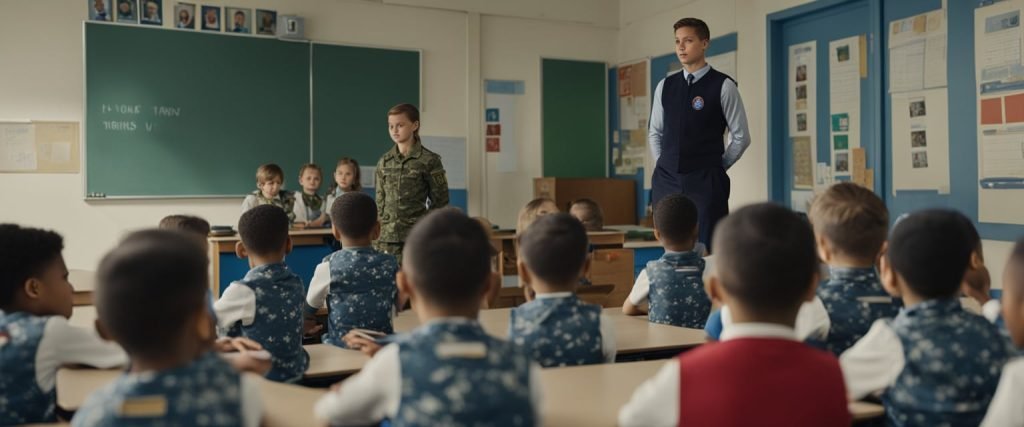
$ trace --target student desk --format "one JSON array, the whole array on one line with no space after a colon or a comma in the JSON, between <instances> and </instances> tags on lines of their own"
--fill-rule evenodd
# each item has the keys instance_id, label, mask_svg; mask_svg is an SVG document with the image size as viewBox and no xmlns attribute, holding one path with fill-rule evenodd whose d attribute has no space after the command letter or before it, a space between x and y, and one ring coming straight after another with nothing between
<instances>
[{"instance_id":1,"label":"student desk","mask_svg":"<svg viewBox=\"0 0 1024 427\"><path fill-rule=\"evenodd\" d=\"M72 284L73 290L73 306L85 306L93 304L93 293L95 289L95 272L86 270L74 269L69 269L69 274L68 281Z\"/></svg>"},{"instance_id":2,"label":"student desk","mask_svg":"<svg viewBox=\"0 0 1024 427\"><path fill-rule=\"evenodd\" d=\"M619 409L628 402L634 390L642 383L656 374L666 361L647 361L645 362L622 363L550 369L543 370L540 375L544 402L543 413L545 425L556 426L584 425L589 426L616 426ZM855 421L861 421L882 416L884 411L880 405L853 401L849 406Z\"/></svg>"},{"instance_id":3,"label":"student desk","mask_svg":"<svg viewBox=\"0 0 1024 427\"><path fill-rule=\"evenodd\" d=\"M263 409L262 425L267 426L316 425L313 412L313 408L316 402L327 390L310 388L293 385L277 383L260 379L260 391ZM78 409L92 392L111 382L120 374L120 370L74 369L60 369L57 376L57 405L64 410L72 412Z\"/></svg>"},{"instance_id":4,"label":"student desk","mask_svg":"<svg viewBox=\"0 0 1024 427\"><path fill-rule=\"evenodd\" d=\"M292 240L293 250L286 258L286 262L293 272L301 277L305 286L309 284L316 266L328 255L333 251L329 243L333 238L331 228L313 228L315 229L291 230L289 234ZM236 234L231 236L208 237L211 268L211 289L215 298L219 297L221 292L233 281L240 279L249 271L248 260L238 258L235 254L235 246L240 240L240 235Z\"/></svg>"},{"instance_id":5,"label":"student desk","mask_svg":"<svg viewBox=\"0 0 1024 427\"><path fill-rule=\"evenodd\" d=\"M705 343L705 334L703 330L683 328L647 322L647 317L634 317L622 315L620 308L608 308L603 311L614 324L618 355L639 356L667 352L679 353L677 352ZM484 310L480 312L479 320L483 328L491 335L501 338L507 338L511 308ZM421 324L415 314L410 310L399 314L394 321L395 332L409 332Z\"/></svg>"}]
</instances>

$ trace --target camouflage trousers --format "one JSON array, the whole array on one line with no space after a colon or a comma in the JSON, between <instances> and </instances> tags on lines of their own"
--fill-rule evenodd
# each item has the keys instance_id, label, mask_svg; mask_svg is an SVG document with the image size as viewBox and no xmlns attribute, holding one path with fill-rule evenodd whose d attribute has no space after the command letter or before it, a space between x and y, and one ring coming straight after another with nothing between
<instances>
[{"instance_id":1,"label":"camouflage trousers","mask_svg":"<svg viewBox=\"0 0 1024 427\"><path fill-rule=\"evenodd\" d=\"M402 264L402 255L404 244L404 242L393 242L375 241L374 244L375 249L380 252L388 254L394 256L400 265Z\"/></svg>"}]
</instances>

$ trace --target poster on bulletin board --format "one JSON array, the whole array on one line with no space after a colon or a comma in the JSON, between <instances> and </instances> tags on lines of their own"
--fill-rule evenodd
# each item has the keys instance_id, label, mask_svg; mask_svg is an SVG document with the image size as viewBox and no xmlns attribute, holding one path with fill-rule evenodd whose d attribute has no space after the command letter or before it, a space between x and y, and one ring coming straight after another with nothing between
<instances>
[{"instance_id":1,"label":"poster on bulletin board","mask_svg":"<svg viewBox=\"0 0 1024 427\"><path fill-rule=\"evenodd\" d=\"M1007 224L1024 224L1024 161L1024 60L1022 56L1022 32L1020 18L1024 3L1020 0L1009 0L975 9L975 63L978 88L978 205L980 221Z\"/></svg>"},{"instance_id":2,"label":"poster on bulletin board","mask_svg":"<svg viewBox=\"0 0 1024 427\"><path fill-rule=\"evenodd\" d=\"M617 141L613 138L613 161L615 175L629 175L636 174L638 169L654 163L648 154L647 143L648 120L651 107L648 77L649 61L645 59L637 62L622 64L617 68L617 82L619 102L619 128Z\"/></svg>"}]
</instances>

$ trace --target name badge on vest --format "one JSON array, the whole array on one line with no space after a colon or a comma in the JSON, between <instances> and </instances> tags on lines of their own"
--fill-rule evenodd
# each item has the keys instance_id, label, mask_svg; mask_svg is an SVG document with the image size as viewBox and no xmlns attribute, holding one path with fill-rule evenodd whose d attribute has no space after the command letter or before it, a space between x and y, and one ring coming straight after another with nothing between
<instances>
[{"instance_id":1,"label":"name badge on vest","mask_svg":"<svg viewBox=\"0 0 1024 427\"><path fill-rule=\"evenodd\" d=\"M705 103L702 97L700 96L696 96L692 101L692 107L694 110L698 110L698 111L703 109L705 105Z\"/></svg>"}]
</instances>

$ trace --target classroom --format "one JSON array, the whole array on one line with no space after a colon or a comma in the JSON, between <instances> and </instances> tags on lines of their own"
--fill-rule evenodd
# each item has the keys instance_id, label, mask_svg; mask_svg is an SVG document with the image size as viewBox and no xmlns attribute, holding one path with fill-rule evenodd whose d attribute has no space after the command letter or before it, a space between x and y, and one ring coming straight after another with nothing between
<instances>
[{"instance_id":1,"label":"classroom","mask_svg":"<svg viewBox=\"0 0 1024 427\"><path fill-rule=\"evenodd\" d=\"M0 184L7 192L0 219L0 425L555 425L1024 426L1024 179L1024 61L1023 0L8 0L0 17Z\"/></svg>"}]
</instances>

